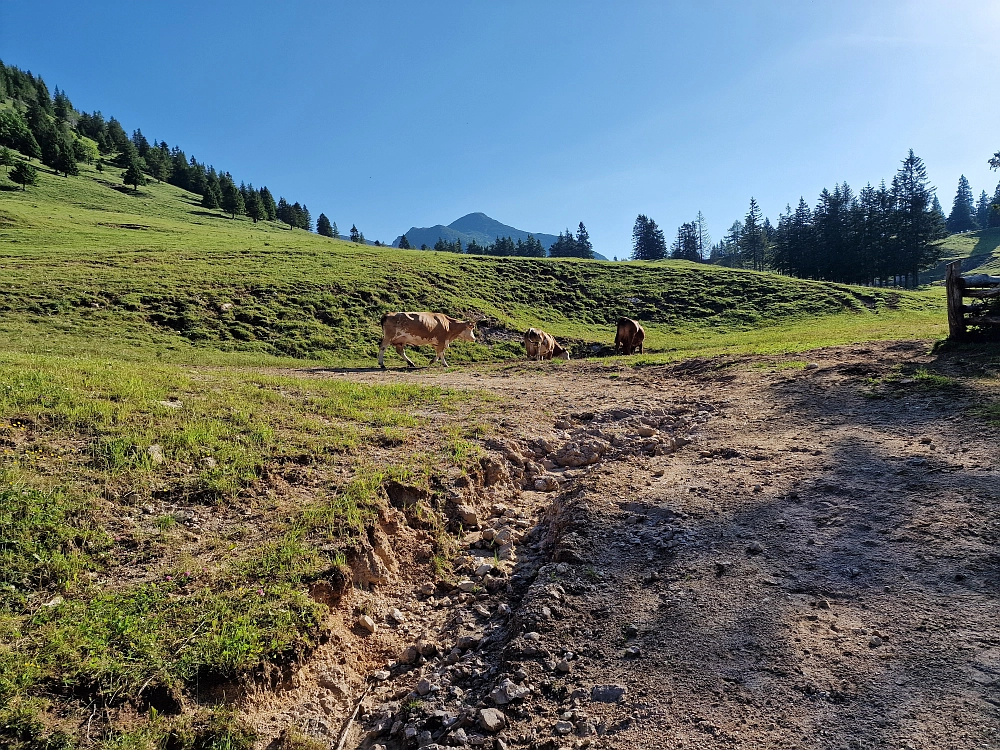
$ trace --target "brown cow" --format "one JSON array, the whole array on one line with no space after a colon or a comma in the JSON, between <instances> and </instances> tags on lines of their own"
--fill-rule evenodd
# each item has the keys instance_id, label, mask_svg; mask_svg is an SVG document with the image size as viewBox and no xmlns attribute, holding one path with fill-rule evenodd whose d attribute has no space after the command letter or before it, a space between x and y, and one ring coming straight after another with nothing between
<instances>
[{"instance_id":1,"label":"brown cow","mask_svg":"<svg viewBox=\"0 0 1000 750\"><path fill-rule=\"evenodd\" d=\"M566 360L570 359L568 351L557 343L553 336L539 329L531 327L525 334L524 341L527 359L538 361L544 359L550 360L554 357Z\"/></svg>"},{"instance_id":2,"label":"brown cow","mask_svg":"<svg viewBox=\"0 0 1000 750\"><path fill-rule=\"evenodd\" d=\"M444 353L450 343L456 340L476 341L474 330L475 322L461 321L441 313L421 312L397 312L384 314L380 322L384 333L378 356L379 366L385 370L384 353L388 346L393 346L411 368L417 366L405 354L404 349L405 345L433 345L437 354L434 362L440 361L447 367Z\"/></svg>"},{"instance_id":3,"label":"brown cow","mask_svg":"<svg viewBox=\"0 0 1000 750\"><path fill-rule=\"evenodd\" d=\"M633 353L643 353L643 345L645 334L643 327L636 321L628 318L622 318L618 320L615 342L615 354L619 353L620 348L622 354L629 355Z\"/></svg>"}]
</instances>

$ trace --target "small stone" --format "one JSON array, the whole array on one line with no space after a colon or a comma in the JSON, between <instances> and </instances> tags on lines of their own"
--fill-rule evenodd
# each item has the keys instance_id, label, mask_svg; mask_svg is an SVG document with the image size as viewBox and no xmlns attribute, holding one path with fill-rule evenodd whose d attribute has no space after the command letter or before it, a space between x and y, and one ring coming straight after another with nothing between
<instances>
[{"instance_id":1,"label":"small stone","mask_svg":"<svg viewBox=\"0 0 1000 750\"><path fill-rule=\"evenodd\" d=\"M368 632L372 634L376 632L376 625L373 619L367 615L363 615L358 618L357 623L358 625Z\"/></svg>"},{"instance_id":2,"label":"small stone","mask_svg":"<svg viewBox=\"0 0 1000 750\"><path fill-rule=\"evenodd\" d=\"M565 575L569 572L570 568L567 563L562 562L556 565L556 570L557 574L561 575Z\"/></svg>"},{"instance_id":3,"label":"small stone","mask_svg":"<svg viewBox=\"0 0 1000 750\"><path fill-rule=\"evenodd\" d=\"M416 689L417 693L422 696L427 696L432 690L432 683L426 678L422 678L417 684Z\"/></svg>"},{"instance_id":4,"label":"small stone","mask_svg":"<svg viewBox=\"0 0 1000 750\"><path fill-rule=\"evenodd\" d=\"M494 567L492 563L483 563L476 568L475 573L476 577L482 577L492 572L493 568Z\"/></svg>"},{"instance_id":5,"label":"small stone","mask_svg":"<svg viewBox=\"0 0 1000 750\"><path fill-rule=\"evenodd\" d=\"M387 681L391 677L391 673L387 670L380 670L375 672L374 672L372 676L375 681L382 682Z\"/></svg>"},{"instance_id":6,"label":"small stone","mask_svg":"<svg viewBox=\"0 0 1000 750\"><path fill-rule=\"evenodd\" d=\"M752 489L753 494L754 493L760 493L764 490L763 489L762 485L758 484L755 484Z\"/></svg>"},{"instance_id":7,"label":"small stone","mask_svg":"<svg viewBox=\"0 0 1000 750\"><path fill-rule=\"evenodd\" d=\"M420 655L426 658L432 658L437 654L438 649L435 643L427 640L421 639L415 645L416 650L418 651Z\"/></svg>"},{"instance_id":8,"label":"small stone","mask_svg":"<svg viewBox=\"0 0 1000 750\"><path fill-rule=\"evenodd\" d=\"M398 658L398 661L403 664L412 664L416 662L420 655L418 651L415 647L411 646L406 648Z\"/></svg>"},{"instance_id":9,"label":"small stone","mask_svg":"<svg viewBox=\"0 0 1000 750\"><path fill-rule=\"evenodd\" d=\"M624 631L626 638L635 638L638 634L638 629L636 625L632 624L625 625Z\"/></svg>"},{"instance_id":10,"label":"small stone","mask_svg":"<svg viewBox=\"0 0 1000 750\"><path fill-rule=\"evenodd\" d=\"M468 593L473 591L476 587L476 583L469 579L463 579L458 584L458 588L463 592Z\"/></svg>"},{"instance_id":11,"label":"small stone","mask_svg":"<svg viewBox=\"0 0 1000 750\"><path fill-rule=\"evenodd\" d=\"M479 526L478 514L474 508L468 505L461 504L457 506L456 511L463 525L469 527Z\"/></svg>"},{"instance_id":12,"label":"small stone","mask_svg":"<svg viewBox=\"0 0 1000 750\"><path fill-rule=\"evenodd\" d=\"M883 645L883 639L877 635L873 635L869 641L869 646L872 648L877 648Z\"/></svg>"},{"instance_id":13,"label":"small stone","mask_svg":"<svg viewBox=\"0 0 1000 750\"><path fill-rule=\"evenodd\" d=\"M433 740L433 734L428 730L424 730L419 733L417 738L418 746L422 748L430 748L431 744Z\"/></svg>"},{"instance_id":14,"label":"small stone","mask_svg":"<svg viewBox=\"0 0 1000 750\"><path fill-rule=\"evenodd\" d=\"M816 604L817 608L827 610L832 609L829 601L825 599L820 599Z\"/></svg>"},{"instance_id":15,"label":"small stone","mask_svg":"<svg viewBox=\"0 0 1000 750\"><path fill-rule=\"evenodd\" d=\"M456 647L461 650L464 651L477 648L480 642L480 638L476 636L462 636L457 639Z\"/></svg>"},{"instance_id":16,"label":"small stone","mask_svg":"<svg viewBox=\"0 0 1000 750\"><path fill-rule=\"evenodd\" d=\"M756 555L761 554L765 551L765 547L761 542L757 541L752 541L748 546L746 552L751 555Z\"/></svg>"},{"instance_id":17,"label":"small stone","mask_svg":"<svg viewBox=\"0 0 1000 750\"><path fill-rule=\"evenodd\" d=\"M513 539L513 531L508 527L503 527L495 533L493 540L497 545L501 546L506 545L511 543Z\"/></svg>"},{"instance_id":18,"label":"small stone","mask_svg":"<svg viewBox=\"0 0 1000 750\"><path fill-rule=\"evenodd\" d=\"M390 617L397 623L401 624L405 622L405 618L402 612L397 608L393 608L390 612Z\"/></svg>"},{"instance_id":19,"label":"small stone","mask_svg":"<svg viewBox=\"0 0 1000 750\"><path fill-rule=\"evenodd\" d=\"M506 724L506 720L505 716L500 710L490 708L480 709L478 713L478 724L483 730L492 734L498 732L503 729Z\"/></svg>"},{"instance_id":20,"label":"small stone","mask_svg":"<svg viewBox=\"0 0 1000 750\"><path fill-rule=\"evenodd\" d=\"M158 444L149 445L147 452L151 460L154 465L159 465L164 463L165 459L162 446Z\"/></svg>"},{"instance_id":21,"label":"small stone","mask_svg":"<svg viewBox=\"0 0 1000 750\"><path fill-rule=\"evenodd\" d=\"M429 596L433 595L436 591L436 587L434 583L429 582L424 584L420 587L419 592L420 593L425 596Z\"/></svg>"},{"instance_id":22,"label":"small stone","mask_svg":"<svg viewBox=\"0 0 1000 750\"><path fill-rule=\"evenodd\" d=\"M167 400L165 401L157 401L158 404L167 408L174 409L181 409L183 406L182 402L178 400Z\"/></svg>"},{"instance_id":23,"label":"small stone","mask_svg":"<svg viewBox=\"0 0 1000 750\"><path fill-rule=\"evenodd\" d=\"M535 479L533 487L535 491L542 492L550 492L558 489L558 481L552 476L547 475Z\"/></svg>"},{"instance_id":24,"label":"small stone","mask_svg":"<svg viewBox=\"0 0 1000 750\"><path fill-rule=\"evenodd\" d=\"M625 654L626 658L638 658L641 653L641 649L637 646L631 646L625 650Z\"/></svg>"},{"instance_id":25,"label":"small stone","mask_svg":"<svg viewBox=\"0 0 1000 750\"><path fill-rule=\"evenodd\" d=\"M814 370L819 368L818 364L814 362L811 362L806 365L804 369L807 370Z\"/></svg>"},{"instance_id":26,"label":"small stone","mask_svg":"<svg viewBox=\"0 0 1000 750\"><path fill-rule=\"evenodd\" d=\"M555 668L557 672L563 673L567 673L571 670L571 666L569 661L564 658L557 662Z\"/></svg>"},{"instance_id":27,"label":"small stone","mask_svg":"<svg viewBox=\"0 0 1000 750\"><path fill-rule=\"evenodd\" d=\"M573 730L573 725L568 721L558 721L554 726L554 731L557 735L562 736L570 734Z\"/></svg>"},{"instance_id":28,"label":"small stone","mask_svg":"<svg viewBox=\"0 0 1000 750\"><path fill-rule=\"evenodd\" d=\"M487 541L491 541L495 538L496 534L496 530L491 528L487 528L482 531L481 536L483 540Z\"/></svg>"},{"instance_id":29,"label":"small stone","mask_svg":"<svg viewBox=\"0 0 1000 750\"><path fill-rule=\"evenodd\" d=\"M648 438L652 437L656 435L656 430L648 426L641 426L636 429L637 434L641 437Z\"/></svg>"},{"instance_id":30,"label":"small stone","mask_svg":"<svg viewBox=\"0 0 1000 750\"><path fill-rule=\"evenodd\" d=\"M732 567L732 562L724 560L719 560L714 563L715 572L717 576L721 576L728 572Z\"/></svg>"},{"instance_id":31,"label":"small stone","mask_svg":"<svg viewBox=\"0 0 1000 750\"><path fill-rule=\"evenodd\" d=\"M463 746L468 744L468 737L464 729L460 727L460 728L451 733L450 738L451 744L457 746Z\"/></svg>"},{"instance_id":32,"label":"small stone","mask_svg":"<svg viewBox=\"0 0 1000 750\"><path fill-rule=\"evenodd\" d=\"M223 303L220 307L220 311L226 312L230 311L234 308L234 304L232 303L226 302L228 303Z\"/></svg>"},{"instance_id":33,"label":"small stone","mask_svg":"<svg viewBox=\"0 0 1000 750\"><path fill-rule=\"evenodd\" d=\"M218 462L214 458L209 456L201 459L201 463L205 468L210 469L216 468Z\"/></svg>"}]
</instances>

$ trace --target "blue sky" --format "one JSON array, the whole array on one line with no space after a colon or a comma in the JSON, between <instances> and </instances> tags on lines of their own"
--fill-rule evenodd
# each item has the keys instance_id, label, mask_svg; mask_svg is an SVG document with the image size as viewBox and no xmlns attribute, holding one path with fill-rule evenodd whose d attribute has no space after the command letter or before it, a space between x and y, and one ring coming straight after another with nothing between
<instances>
[{"instance_id":1,"label":"blue sky","mask_svg":"<svg viewBox=\"0 0 1000 750\"><path fill-rule=\"evenodd\" d=\"M326 214L345 231L354 222L368 238L390 241L409 227L446 223L475 210L528 231L551 232L585 221L598 251L610 256L628 254L632 224L640 211L656 220L670 238L679 224L703 210L715 239L745 213L752 194L771 218L802 195L812 205L822 187L846 180L855 188L891 176L910 147L923 158L947 212L960 174L991 194L1000 178L985 162L1000 146L1000 99L995 94L1000 5L994 2L908 0L729 2L530 1L316 2L45 2L0 0L0 58L66 89L77 109L98 109L223 169Z\"/></svg>"}]
</instances>

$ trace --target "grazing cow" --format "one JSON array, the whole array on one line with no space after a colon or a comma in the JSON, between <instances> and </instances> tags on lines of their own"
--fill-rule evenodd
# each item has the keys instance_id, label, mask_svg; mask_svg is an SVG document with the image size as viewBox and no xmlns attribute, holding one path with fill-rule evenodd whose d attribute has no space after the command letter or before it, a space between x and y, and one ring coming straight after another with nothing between
<instances>
[{"instance_id":1,"label":"grazing cow","mask_svg":"<svg viewBox=\"0 0 1000 750\"><path fill-rule=\"evenodd\" d=\"M475 323L456 319L441 313L421 312L397 312L384 314L381 320L383 337L378 356L379 366L385 370L384 353L388 346L392 345L411 368L416 366L405 354L404 349L405 345L433 345L437 353L434 362L440 361L447 367L444 353L450 343L456 340L476 341L474 330Z\"/></svg>"},{"instance_id":2,"label":"grazing cow","mask_svg":"<svg viewBox=\"0 0 1000 750\"><path fill-rule=\"evenodd\" d=\"M615 353L618 354L620 349L622 354L629 355L633 353L643 353L643 345L645 334L643 327L636 321L628 318L622 318L618 320L615 342Z\"/></svg>"},{"instance_id":3,"label":"grazing cow","mask_svg":"<svg viewBox=\"0 0 1000 750\"><path fill-rule=\"evenodd\" d=\"M557 343L551 335L539 329L531 327L525 334L524 341L527 359L538 361L544 359L550 360L554 357L566 360L570 359L568 351Z\"/></svg>"}]
</instances>

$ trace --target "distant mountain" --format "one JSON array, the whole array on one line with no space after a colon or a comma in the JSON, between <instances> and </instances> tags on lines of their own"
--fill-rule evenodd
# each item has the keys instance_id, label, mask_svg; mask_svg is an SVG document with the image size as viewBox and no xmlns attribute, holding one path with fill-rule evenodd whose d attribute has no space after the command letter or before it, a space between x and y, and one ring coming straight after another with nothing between
<instances>
[{"instance_id":1,"label":"distant mountain","mask_svg":"<svg viewBox=\"0 0 1000 750\"><path fill-rule=\"evenodd\" d=\"M405 234L411 247L418 248L424 245L431 249L440 238L450 242L460 239L464 248L473 240L482 246L493 243L497 237L509 237L515 241L519 239L523 241L531 234L548 250L557 239L556 235L524 231L501 223L481 212L467 214L447 226L440 225L424 228L411 227ZM392 243L397 248L402 235ZM595 257L600 260L608 259L595 253Z\"/></svg>"}]
</instances>

